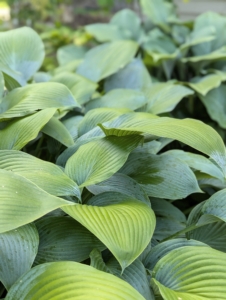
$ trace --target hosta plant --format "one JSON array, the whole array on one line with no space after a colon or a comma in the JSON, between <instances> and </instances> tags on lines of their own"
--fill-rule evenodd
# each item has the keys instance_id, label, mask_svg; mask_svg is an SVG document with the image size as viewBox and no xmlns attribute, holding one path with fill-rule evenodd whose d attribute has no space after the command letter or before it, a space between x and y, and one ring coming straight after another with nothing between
<instances>
[{"instance_id":1,"label":"hosta plant","mask_svg":"<svg viewBox=\"0 0 226 300\"><path fill-rule=\"evenodd\" d=\"M213 127L220 129L204 114L206 121L200 112L198 120L184 117L195 111L198 97L206 105L206 99L213 99L216 110L223 115L217 101L223 105L224 77L224 50L213 28L225 20L221 16L205 15L196 21L182 24L173 12L171 3L167 1L143 1L141 5L148 18L142 23L133 11L125 10L115 15L109 24L98 24L87 26L86 30L96 38L96 45L91 49L70 45L59 49L57 55L59 66L51 73L38 72L44 59L44 46L39 36L31 28L22 28L0 33L0 259L0 298L7 300L91 299L122 300L191 300L226 299L226 224L226 152L223 138ZM210 97L210 93L216 93L220 98ZM205 24L212 19L210 28ZM218 116L219 125L223 127ZM195 73L196 79L191 78Z\"/></svg>"}]
</instances>

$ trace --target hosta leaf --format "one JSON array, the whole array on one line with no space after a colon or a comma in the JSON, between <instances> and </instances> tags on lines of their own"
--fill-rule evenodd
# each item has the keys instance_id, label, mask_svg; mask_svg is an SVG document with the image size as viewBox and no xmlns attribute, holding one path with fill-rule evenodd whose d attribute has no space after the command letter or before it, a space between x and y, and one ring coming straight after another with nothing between
<instances>
[{"instance_id":1,"label":"hosta leaf","mask_svg":"<svg viewBox=\"0 0 226 300\"><path fill-rule=\"evenodd\" d=\"M131 41L117 41L109 43L103 44L94 48L90 50L86 53L84 61L78 66L77 73L95 82L97 82L104 78L105 78L117 72L121 68L130 62L135 55L138 48L138 43Z\"/></svg>"},{"instance_id":2,"label":"hosta leaf","mask_svg":"<svg viewBox=\"0 0 226 300\"><path fill-rule=\"evenodd\" d=\"M3 74L4 73L0 72L0 98L3 96L5 83L4 80Z\"/></svg>"},{"instance_id":3,"label":"hosta leaf","mask_svg":"<svg viewBox=\"0 0 226 300\"><path fill-rule=\"evenodd\" d=\"M144 260L143 263L146 268L150 270L153 270L158 261L173 250L176 249L187 246L194 246L199 247L197 246L207 247L207 245L198 241L194 240L188 240L184 238L179 238L175 239L163 242L153 247Z\"/></svg>"},{"instance_id":4,"label":"hosta leaf","mask_svg":"<svg viewBox=\"0 0 226 300\"><path fill-rule=\"evenodd\" d=\"M70 133L61 121L54 117L49 120L49 122L42 128L42 132L50 136L59 142L67 147L74 145L74 141Z\"/></svg>"},{"instance_id":5,"label":"hosta leaf","mask_svg":"<svg viewBox=\"0 0 226 300\"><path fill-rule=\"evenodd\" d=\"M118 26L114 24L109 24L98 23L94 24L86 25L85 28L86 32L87 32L94 37L97 41L102 42L106 42L113 41L122 40L124 39L124 35L122 31L120 30Z\"/></svg>"},{"instance_id":6,"label":"hosta leaf","mask_svg":"<svg viewBox=\"0 0 226 300\"><path fill-rule=\"evenodd\" d=\"M176 158L172 157L169 155L159 156L150 154L146 154L145 156L141 157L135 153L131 154L128 160L125 164L120 170L120 172L130 176L139 183L144 190L149 196L161 198L165 198L174 200L184 198L193 193L201 192L194 174L186 164Z\"/></svg>"},{"instance_id":7,"label":"hosta leaf","mask_svg":"<svg viewBox=\"0 0 226 300\"><path fill-rule=\"evenodd\" d=\"M28 85L24 87L16 89L11 92L5 97L2 100L0 107L1 114L0 115L0 120L24 116L33 113L38 110L49 108L53 108L57 109L67 107L77 107L79 106L75 101L72 95L68 89L62 84L51 82L44 82L46 83L32 84Z\"/></svg>"},{"instance_id":8,"label":"hosta leaf","mask_svg":"<svg viewBox=\"0 0 226 300\"><path fill-rule=\"evenodd\" d=\"M8 123L7 127L1 130L0 131L0 150L8 149L19 150L23 148L28 142L36 138L39 132L44 126L53 116L56 110L55 108L48 108L50 109L45 109L34 114L21 118L16 119Z\"/></svg>"},{"instance_id":9,"label":"hosta leaf","mask_svg":"<svg viewBox=\"0 0 226 300\"><path fill-rule=\"evenodd\" d=\"M101 271L103 271L107 273L113 274L113 273L106 265L102 257L101 251L97 249L93 249L91 253L90 254L90 265L95 268ZM119 267L121 270L120 266L119 264Z\"/></svg>"},{"instance_id":10,"label":"hosta leaf","mask_svg":"<svg viewBox=\"0 0 226 300\"><path fill-rule=\"evenodd\" d=\"M206 108L211 118L218 123L221 127L225 129L226 127L226 121L225 110L226 106L225 101L226 85L222 84L221 86L212 90L206 95L205 96L199 95L199 97Z\"/></svg>"},{"instance_id":11,"label":"hosta leaf","mask_svg":"<svg viewBox=\"0 0 226 300\"><path fill-rule=\"evenodd\" d=\"M161 259L154 268L152 283L158 288L160 293L164 300L179 300L177 299L189 300L226 299L226 287L225 283L226 277L225 271L226 263L226 254L208 247L199 247L191 246L189 247L183 247L173 250Z\"/></svg>"},{"instance_id":12,"label":"hosta leaf","mask_svg":"<svg viewBox=\"0 0 226 300\"><path fill-rule=\"evenodd\" d=\"M4 169L8 171L11 171L30 180L31 181L42 189L51 194L57 196L64 196L68 195L75 196L80 198L80 192L78 187L76 183L69 178L59 167L52 163L44 161L28 154L20 151L8 150L0 150L0 169Z\"/></svg>"},{"instance_id":13,"label":"hosta leaf","mask_svg":"<svg viewBox=\"0 0 226 300\"><path fill-rule=\"evenodd\" d=\"M131 110L135 110L147 103L147 99L144 94L144 93L130 89L114 89L103 96L103 97L95 99L89 102L86 108L88 110L101 107L105 107L118 108L118 109L123 108L127 108Z\"/></svg>"},{"instance_id":14,"label":"hosta leaf","mask_svg":"<svg viewBox=\"0 0 226 300\"><path fill-rule=\"evenodd\" d=\"M64 211L74 218L89 230L103 242L113 254L119 262L123 270L135 260L147 246L151 239L155 225L155 216L150 206L129 196L123 194L111 192L106 192L92 198L88 203L88 205L77 205L72 208L67 207L63 208Z\"/></svg>"},{"instance_id":15,"label":"hosta leaf","mask_svg":"<svg viewBox=\"0 0 226 300\"><path fill-rule=\"evenodd\" d=\"M181 61L184 63L190 62L193 63L204 62L208 62L213 63L211 62L225 60L226 56L226 47L224 46L220 48L208 54L207 54L196 56L182 58Z\"/></svg>"},{"instance_id":16,"label":"hosta leaf","mask_svg":"<svg viewBox=\"0 0 226 300\"><path fill-rule=\"evenodd\" d=\"M74 204L73 203L56 197L49 194L44 191L28 180L23 177L6 170L0 170L0 233L15 229L20 226L30 223L51 211L64 205Z\"/></svg>"},{"instance_id":17,"label":"hosta leaf","mask_svg":"<svg viewBox=\"0 0 226 300\"><path fill-rule=\"evenodd\" d=\"M128 109L108 108L98 108L90 111L86 114L80 124L79 123L78 132L79 136L80 136L86 133L97 126L98 124L104 122L109 121L123 114L124 113L128 112Z\"/></svg>"},{"instance_id":18,"label":"hosta leaf","mask_svg":"<svg viewBox=\"0 0 226 300\"><path fill-rule=\"evenodd\" d=\"M3 233L0 234L0 279L4 285L8 289L13 285L16 280L26 272L30 270L33 263L38 250L39 238L37 230L35 226L31 224L29 224L14 230Z\"/></svg>"},{"instance_id":19,"label":"hosta leaf","mask_svg":"<svg viewBox=\"0 0 226 300\"><path fill-rule=\"evenodd\" d=\"M77 222L73 219L68 217L48 217L38 220L35 224L39 233L40 240L38 252L35 262L37 264L41 264L47 262L62 261L67 260L80 262L88 258L90 253L94 249L92 248L97 248L102 251L105 247L97 238L84 227Z\"/></svg>"},{"instance_id":20,"label":"hosta leaf","mask_svg":"<svg viewBox=\"0 0 226 300\"><path fill-rule=\"evenodd\" d=\"M95 91L98 86L97 84L89 80L82 76L68 72L61 72L53 77L50 81L55 82L61 83L67 86L79 104L83 104L89 101L92 95Z\"/></svg>"},{"instance_id":21,"label":"hosta leaf","mask_svg":"<svg viewBox=\"0 0 226 300\"><path fill-rule=\"evenodd\" d=\"M84 47L73 45L75 44L71 44L58 48L57 53L57 60L59 64L59 65L63 66L68 63L69 63L74 60L82 59L84 56L86 51Z\"/></svg>"},{"instance_id":22,"label":"hosta leaf","mask_svg":"<svg viewBox=\"0 0 226 300\"><path fill-rule=\"evenodd\" d=\"M41 39L35 31L30 28L26 27L20 28L0 33L0 70L8 75L14 79L22 85L25 85L28 79L40 68L44 58L44 45Z\"/></svg>"},{"instance_id":23,"label":"hosta leaf","mask_svg":"<svg viewBox=\"0 0 226 300\"><path fill-rule=\"evenodd\" d=\"M202 242L208 245L217 250L224 252L226 252L226 223L222 221L221 221L213 223L209 224L208 224L194 230L189 233L189 237L195 240L201 241Z\"/></svg>"},{"instance_id":24,"label":"hosta leaf","mask_svg":"<svg viewBox=\"0 0 226 300\"><path fill-rule=\"evenodd\" d=\"M145 203L150 204L149 198L139 184L134 180L125 174L117 173L110 177L110 178L95 185L87 186L87 189L95 195L100 194L104 192L119 192L126 195L131 196Z\"/></svg>"},{"instance_id":25,"label":"hosta leaf","mask_svg":"<svg viewBox=\"0 0 226 300\"><path fill-rule=\"evenodd\" d=\"M108 260L107 266L113 274L129 283L132 286L146 299L149 300L153 300L155 299L153 293L150 288L150 286L145 267L139 259L135 260L131 265L124 270L123 274L121 274L121 270L120 266L114 258L109 261Z\"/></svg>"},{"instance_id":26,"label":"hosta leaf","mask_svg":"<svg viewBox=\"0 0 226 300\"><path fill-rule=\"evenodd\" d=\"M78 137L78 126L81 121L82 121L83 117L83 116L78 115L80 116L76 116L68 118L62 121L62 122L67 129L70 133L74 141L76 141Z\"/></svg>"},{"instance_id":27,"label":"hosta leaf","mask_svg":"<svg viewBox=\"0 0 226 300\"><path fill-rule=\"evenodd\" d=\"M106 137L86 144L80 147L75 154L71 156L67 162L65 169L66 174L76 182L77 182L80 187L82 187L98 183L107 179L117 172L120 168L126 161L130 152L140 143L143 138L137 134L136 136L118 137Z\"/></svg>"},{"instance_id":28,"label":"hosta leaf","mask_svg":"<svg viewBox=\"0 0 226 300\"><path fill-rule=\"evenodd\" d=\"M131 62L121 69L116 73L110 76L105 80L104 85L105 91L108 92L111 90L118 89L133 89L142 90L152 85L152 80L149 74L147 69L144 64L142 60L138 58L134 58Z\"/></svg>"},{"instance_id":29,"label":"hosta leaf","mask_svg":"<svg viewBox=\"0 0 226 300\"><path fill-rule=\"evenodd\" d=\"M119 136L144 132L158 136L178 140L206 154L216 161L226 175L226 153L224 144L221 138L216 131L209 126L197 120L187 119L180 120L166 117L157 117L153 115L145 113L132 113L123 115L103 126L102 127L106 135L117 135Z\"/></svg>"},{"instance_id":30,"label":"hosta leaf","mask_svg":"<svg viewBox=\"0 0 226 300\"><path fill-rule=\"evenodd\" d=\"M204 156L192 153L181 151L183 150L171 150L166 152L162 155L168 155L173 156L178 159L181 160L189 165L192 169L201 171L202 172L210 175L217 178L222 181L224 180L224 177L222 172L217 166Z\"/></svg>"},{"instance_id":31,"label":"hosta leaf","mask_svg":"<svg viewBox=\"0 0 226 300\"><path fill-rule=\"evenodd\" d=\"M203 77L198 77L192 78L191 82L188 83L189 86L197 92L203 96L204 96L210 91L215 88L216 88L221 85L222 80L222 76L220 75L214 74L210 74Z\"/></svg>"},{"instance_id":32,"label":"hosta leaf","mask_svg":"<svg viewBox=\"0 0 226 300\"><path fill-rule=\"evenodd\" d=\"M131 285L113 275L95 269L89 266L74 262L64 261L66 262L58 262L43 264L34 268L26 274L12 287L7 295L5 300L23 300L27 299L40 300L48 300L52 298L56 300L67 299L81 299L83 298L89 300L93 299L118 300L145 300Z\"/></svg>"},{"instance_id":33,"label":"hosta leaf","mask_svg":"<svg viewBox=\"0 0 226 300\"><path fill-rule=\"evenodd\" d=\"M156 83L148 89L145 90L145 94L148 99L148 104L147 102L145 111L155 114L160 114L160 113L172 111L179 102L185 97L193 94L193 91L181 85L176 85L172 83Z\"/></svg>"}]
</instances>

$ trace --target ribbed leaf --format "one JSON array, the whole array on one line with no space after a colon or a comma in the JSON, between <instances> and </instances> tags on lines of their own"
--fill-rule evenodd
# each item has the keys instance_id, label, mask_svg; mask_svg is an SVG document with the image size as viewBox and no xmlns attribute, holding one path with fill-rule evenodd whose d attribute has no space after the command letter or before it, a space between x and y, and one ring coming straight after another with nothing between
<instances>
[{"instance_id":1,"label":"ribbed leaf","mask_svg":"<svg viewBox=\"0 0 226 300\"><path fill-rule=\"evenodd\" d=\"M95 99L89 102L86 107L86 110L88 110L100 107L125 108L127 108L131 110L135 110L142 106L147 102L147 98L145 97L144 93L130 89L114 89L103 96L103 97Z\"/></svg>"},{"instance_id":2,"label":"ribbed leaf","mask_svg":"<svg viewBox=\"0 0 226 300\"><path fill-rule=\"evenodd\" d=\"M73 219L68 217L46 217L39 220L35 223L39 233L40 240L38 252L35 262L37 264L41 264L47 262L62 261L66 260L71 261L75 261L80 262L88 258L90 253L94 248L98 248L102 251L106 248L92 233Z\"/></svg>"},{"instance_id":3,"label":"ribbed leaf","mask_svg":"<svg viewBox=\"0 0 226 300\"><path fill-rule=\"evenodd\" d=\"M0 106L0 120L10 119L9 118L25 116L39 110L47 108L53 108L57 109L65 107L74 107L79 106L75 101L72 95L68 89L63 85L58 83L48 82L36 84L31 84L21 88L15 89L2 99Z\"/></svg>"},{"instance_id":4,"label":"ribbed leaf","mask_svg":"<svg viewBox=\"0 0 226 300\"><path fill-rule=\"evenodd\" d=\"M4 129L0 130L0 150L8 149L19 150L23 148L28 142L36 138L39 132L44 126L53 116L56 110L55 108L48 108L50 109L45 109L34 114L21 118L16 119L10 122Z\"/></svg>"},{"instance_id":5,"label":"ribbed leaf","mask_svg":"<svg viewBox=\"0 0 226 300\"><path fill-rule=\"evenodd\" d=\"M152 248L151 250L143 261L144 266L149 270L153 270L158 261L173 250L176 249L187 246L194 246L199 247L197 246L207 247L207 245L198 241L194 240L188 240L184 238L179 238L175 239L163 242Z\"/></svg>"},{"instance_id":6,"label":"ribbed leaf","mask_svg":"<svg viewBox=\"0 0 226 300\"><path fill-rule=\"evenodd\" d=\"M210 91L215 88L216 88L221 85L222 80L222 76L217 74L210 74L203 77L196 77L191 80L188 84L190 87L203 96L204 96Z\"/></svg>"},{"instance_id":7,"label":"ribbed leaf","mask_svg":"<svg viewBox=\"0 0 226 300\"><path fill-rule=\"evenodd\" d=\"M80 46L76 46L75 44L71 44L58 48L57 53L57 58L59 65L63 66L68 63L69 63L74 60L83 58L85 54L85 48Z\"/></svg>"},{"instance_id":8,"label":"ribbed leaf","mask_svg":"<svg viewBox=\"0 0 226 300\"><path fill-rule=\"evenodd\" d=\"M0 280L8 290L20 276L22 276L25 272L29 271L32 265L38 250L39 238L37 230L34 225L29 224L14 230L3 233L0 234Z\"/></svg>"},{"instance_id":9,"label":"ribbed leaf","mask_svg":"<svg viewBox=\"0 0 226 300\"><path fill-rule=\"evenodd\" d=\"M145 107L145 111L155 114L158 114L166 112L172 111L179 102L185 97L193 94L193 91L181 85L176 85L170 82L168 83L157 83L145 90L145 94L148 99L148 102Z\"/></svg>"},{"instance_id":10,"label":"ribbed leaf","mask_svg":"<svg viewBox=\"0 0 226 300\"><path fill-rule=\"evenodd\" d=\"M126 195L131 196L145 203L150 204L150 202L148 196L137 182L125 174L117 173L113 175L113 176L106 180L100 183L95 185L87 186L88 190L95 195L100 194L104 192L119 192Z\"/></svg>"},{"instance_id":11,"label":"ribbed leaf","mask_svg":"<svg viewBox=\"0 0 226 300\"><path fill-rule=\"evenodd\" d=\"M51 211L64 205L69 205L74 203L63 200L47 193L28 180L23 177L6 170L0 170L0 233L12 230L18 227L29 223L37 219Z\"/></svg>"},{"instance_id":12,"label":"ribbed leaf","mask_svg":"<svg viewBox=\"0 0 226 300\"><path fill-rule=\"evenodd\" d=\"M63 208L63 210L78 221L100 239L108 248L113 254L119 262L123 270L135 260L147 246L151 239L155 225L155 217L151 208L146 204L131 197L119 193L107 192L96 196L89 200L86 206L78 204L71 208L67 207Z\"/></svg>"},{"instance_id":13,"label":"ribbed leaf","mask_svg":"<svg viewBox=\"0 0 226 300\"><path fill-rule=\"evenodd\" d=\"M61 121L54 117L49 120L49 122L42 128L42 132L50 136L61 143L67 147L74 145L74 141L70 133Z\"/></svg>"},{"instance_id":14,"label":"ribbed leaf","mask_svg":"<svg viewBox=\"0 0 226 300\"><path fill-rule=\"evenodd\" d=\"M70 133L74 141L76 141L78 137L78 126L81 121L82 121L83 117L83 116L78 115L78 116L71 117L64 120L62 122L67 129Z\"/></svg>"},{"instance_id":15,"label":"ribbed leaf","mask_svg":"<svg viewBox=\"0 0 226 300\"><path fill-rule=\"evenodd\" d=\"M4 73L0 72L0 99L3 95L4 89L5 84L3 74Z\"/></svg>"},{"instance_id":16,"label":"ribbed leaf","mask_svg":"<svg viewBox=\"0 0 226 300\"><path fill-rule=\"evenodd\" d=\"M79 104L83 104L89 101L92 95L95 91L98 85L95 83L87 79L82 76L68 72L62 72L51 78L51 81L61 83L67 86Z\"/></svg>"},{"instance_id":17,"label":"ribbed leaf","mask_svg":"<svg viewBox=\"0 0 226 300\"><path fill-rule=\"evenodd\" d=\"M142 141L142 137L138 135L134 136L118 137L106 137L86 144L80 147L75 154L70 157L66 164L65 170L66 174L82 187L98 183L107 179L117 172L120 168L126 161L130 152Z\"/></svg>"},{"instance_id":18,"label":"ribbed leaf","mask_svg":"<svg viewBox=\"0 0 226 300\"><path fill-rule=\"evenodd\" d=\"M0 169L4 169L8 171L11 171L30 180L31 181L42 189L51 194L57 196L64 196L68 195L75 196L80 198L80 192L78 187L76 183L69 178L59 167L52 163L44 161L28 154L20 151L8 150L0 150Z\"/></svg>"},{"instance_id":19,"label":"ribbed leaf","mask_svg":"<svg viewBox=\"0 0 226 300\"><path fill-rule=\"evenodd\" d=\"M165 198L174 200L184 198L193 193L201 192L194 174L191 170L187 165L187 164L181 161L176 158L169 155L160 156L158 155L147 154L141 158L139 154L132 153L128 160L125 164L120 170L121 173L128 175L138 182L147 194L149 196L161 198Z\"/></svg>"},{"instance_id":20,"label":"ribbed leaf","mask_svg":"<svg viewBox=\"0 0 226 300\"><path fill-rule=\"evenodd\" d=\"M176 300L180 299L187 300L197 300L218 299L222 300L226 299L226 284L225 286L226 276L225 272L226 264L226 254L208 247L197 247L192 246L188 247L183 247L173 250L161 259L154 268L152 283L158 288L160 293L164 300Z\"/></svg>"},{"instance_id":21,"label":"ribbed leaf","mask_svg":"<svg viewBox=\"0 0 226 300\"><path fill-rule=\"evenodd\" d=\"M37 33L29 27L24 27L0 33L0 70L2 71L14 79L22 85L25 85L27 81L40 67L43 61L44 57L44 45L41 39Z\"/></svg>"},{"instance_id":22,"label":"ribbed leaf","mask_svg":"<svg viewBox=\"0 0 226 300\"><path fill-rule=\"evenodd\" d=\"M138 43L131 41L117 41L109 43L103 44L94 48L90 50L86 53L84 61L78 66L77 73L95 82L97 82L104 78L113 74L130 62L135 55L138 48Z\"/></svg>"},{"instance_id":23,"label":"ribbed leaf","mask_svg":"<svg viewBox=\"0 0 226 300\"><path fill-rule=\"evenodd\" d=\"M134 58L131 62L121 69L116 73L112 75L107 78L106 79L104 83L104 88L107 93L111 90L118 89L133 89L142 90L152 85L152 80L149 74L147 69L144 64L142 60L138 58Z\"/></svg>"},{"instance_id":24,"label":"ribbed leaf","mask_svg":"<svg viewBox=\"0 0 226 300\"><path fill-rule=\"evenodd\" d=\"M226 175L226 153L224 144L221 138L216 131L209 126L197 120L187 119L181 120L164 117L160 118L150 114L144 113L132 113L123 115L104 126L102 126L106 135L118 135L118 136L143 132L167 138L176 139L206 154L216 161Z\"/></svg>"},{"instance_id":25,"label":"ribbed leaf","mask_svg":"<svg viewBox=\"0 0 226 300\"><path fill-rule=\"evenodd\" d=\"M145 300L134 288L132 288L129 284L113 275L97 270L92 267L74 262L58 262L43 264L36 267L22 277L10 290L5 299L6 300L23 300L27 299L40 300L47 300L52 299L56 300L69 299L75 299L98 300L102 299L107 300Z\"/></svg>"}]
</instances>

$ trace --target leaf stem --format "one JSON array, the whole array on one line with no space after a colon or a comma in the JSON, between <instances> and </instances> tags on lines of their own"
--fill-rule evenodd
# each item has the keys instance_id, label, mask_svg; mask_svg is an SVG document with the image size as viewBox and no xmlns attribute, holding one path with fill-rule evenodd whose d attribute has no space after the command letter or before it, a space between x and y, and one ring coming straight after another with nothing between
<instances>
[{"instance_id":1,"label":"leaf stem","mask_svg":"<svg viewBox=\"0 0 226 300\"><path fill-rule=\"evenodd\" d=\"M160 243L173 239L177 237L182 234L186 233L195 229L199 227L195 224L194 224L190 226L185 228L185 229L182 230L177 232L174 234L160 241Z\"/></svg>"}]
</instances>

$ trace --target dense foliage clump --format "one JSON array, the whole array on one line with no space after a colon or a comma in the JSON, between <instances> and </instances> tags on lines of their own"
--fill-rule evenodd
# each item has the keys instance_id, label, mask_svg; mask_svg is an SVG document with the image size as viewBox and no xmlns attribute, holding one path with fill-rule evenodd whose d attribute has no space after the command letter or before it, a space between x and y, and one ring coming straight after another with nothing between
<instances>
[{"instance_id":1,"label":"dense foliage clump","mask_svg":"<svg viewBox=\"0 0 226 300\"><path fill-rule=\"evenodd\" d=\"M183 22L178 19L172 3L162 0L140 0L145 17L142 21L134 12L126 9L114 15L109 24L94 24L86 26L84 30L89 37L89 43L80 47L72 44L59 48L57 53L58 67L49 73L39 71L45 55L43 42L36 32L26 27L0 33L0 268L0 297L9 300L85 299L166 300L187 300L226 299L226 152L224 143L226 123L225 107L226 51L226 41L222 34L226 26L226 18L214 13L206 13L193 22Z\"/></svg>"}]
</instances>

